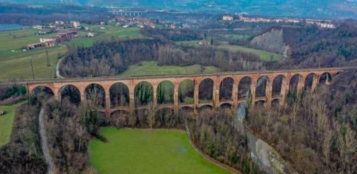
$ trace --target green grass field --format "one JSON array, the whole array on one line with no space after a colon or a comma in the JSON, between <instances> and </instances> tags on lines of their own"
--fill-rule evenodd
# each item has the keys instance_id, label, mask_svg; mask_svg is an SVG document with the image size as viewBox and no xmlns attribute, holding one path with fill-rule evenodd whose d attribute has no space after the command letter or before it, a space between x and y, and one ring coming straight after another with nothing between
<instances>
[{"instance_id":1,"label":"green grass field","mask_svg":"<svg viewBox=\"0 0 357 174\"><path fill-rule=\"evenodd\" d=\"M126 28L110 26L106 26L106 30L101 30L99 26L91 25L93 32L97 34L94 38L87 38L85 37L88 32L82 31L79 32L79 37L68 42L61 46L57 46L50 48L41 48L33 50L23 51L23 49L27 44L39 42L39 37L52 37L57 35L59 33L55 33L41 36L37 36L34 34L38 31L34 29L16 30L4 31L0 32L0 71L0 81L5 81L11 79L32 79L32 72L30 64L29 57L32 57L35 79L51 79L54 77L56 64L60 55L64 55L67 51L66 45L89 47L93 45L96 40L106 40L114 38L117 39L130 39L142 37L139 28ZM47 49L51 66L47 66L47 62L46 49Z\"/></svg>"},{"instance_id":2,"label":"green grass field","mask_svg":"<svg viewBox=\"0 0 357 174\"><path fill-rule=\"evenodd\" d=\"M9 106L0 106L0 110L2 111L6 111L8 113L4 114L6 115L0 116L0 146L2 146L8 143L10 140L12 132L13 125L15 113L16 108L23 104L24 102Z\"/></svg>"},{"instance_id":3,"label":"green grass field","mask_svg":"<svg viewBox=\"0 0 357 174\"><path fill-rule=\"evenodd\" d=\"M178 66L158 66L156 61L143 61L141 63L129 66L129 69L121 74L120 76L122 77L133 76L156 75L161 75L180 74L196 74L201 72L201 66L199 65L195 65L182 67ZM206 66L204 72L205 73L210 73L217 72L221 71L217 68L212 66Z\"/></svg>"},{"instance_id":4,"label":"green grass field","mask_svg":"<svg viewBox=\"0 0 357 174\"><path fill-rule=\"evenodd\" d=\"M256 54L257 55L264 61L270 61L271 59L272 56L273 58L273 60L279 61L283 59L283 56L279 54L274 53L262 50L250 48L234 45L229 45L226 43L220 43L218 46L218 48L225 49L227 49L231 51L239 51ZM192 41L184 41L176 42L176 44L180 45L195 46L199 46L199 44L200 40L194 40ZM243 36L239 35L241 36L233 36L236 37L250 37L248 36Z\"/></svg>"},{"instance_id":5,"label":"green grass field","mask_svg":"<svg viewBox=\"0 0 357 174\"><path fill-rule=\"evenodd\" d=\"M227 49L233 51L239 51L256 54L256 55L260 56L261 60L268 61L272 60L271 59L272 56L273 60L279 61L283 59L283 56L279 54L274 53L262 50L250 48L234 45L222 44L218 46L218 48Z\"/></svg>"},{"instance_id":6,"label":"green grass field","mask_svg":"<svg viewBox=\"0 0 357 174\"><path fill-rule=\"evenodd\" d=\"M100 174L114 174L118 173L129 174L212 174L222 174L230 172L205 159L190 145L186 132L177 130L153 130L131 129L122 129L118 130L113 128L106 128L102 130L101 135L107 138L109 142L108 143L104 143L98 140L91 141L89 148L90 161L92 165Z\"/></svg>"}]
</instances>

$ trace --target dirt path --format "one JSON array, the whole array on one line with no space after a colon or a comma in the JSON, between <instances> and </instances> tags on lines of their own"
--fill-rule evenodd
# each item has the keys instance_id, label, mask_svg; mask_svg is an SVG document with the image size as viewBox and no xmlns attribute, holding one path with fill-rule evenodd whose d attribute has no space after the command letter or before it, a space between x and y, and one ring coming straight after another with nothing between
<instances>
[{"instance_id":1,"label":"dirt path","mask_svg":"<svg viewBox=\"0 0 357 174\"><path fill-rule=\"evenodd\" d=\"M39 115L39 125L41 141L41 145L43 153L44 154L47 165L48 165L47 174L53 174L54 172L53 173L54 164L48 148L46 132L44 122L44 109L42 108Z\"/></svg>"},{"instance_id":2,"label":"dirt path","mask_svg":"<svg viewBox=\"0 0 357 174\"><path fill-rule=\"evenodd\" d=\"M60 70L60 65L62 61L64 58L62 58L59 60L58 61L56 65L56 77L59 79L64 79L63 75L62 77L60 73L60 72L59 68Z\"/></svg>"}]
</instances>

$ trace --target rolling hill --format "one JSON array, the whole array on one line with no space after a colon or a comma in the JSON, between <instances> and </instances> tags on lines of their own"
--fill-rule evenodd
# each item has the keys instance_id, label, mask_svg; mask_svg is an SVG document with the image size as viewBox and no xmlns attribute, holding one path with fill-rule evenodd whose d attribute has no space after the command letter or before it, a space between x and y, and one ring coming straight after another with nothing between
<instances>
[{"instance_id":1,"label":"rolling hill","mask_svg":"<svg viewBox=\"0 0 357 174\"><path fill-rule=\"evenodd\" d=\"M22 3L33 4L61 4L84 5L102 7L114 6L117 7L147 7L167 9L186 10L205 10L226 12L245 13L254 15L273 16L307 17L326 18L357 18L357 0L253 0L255 1L249 0L129 0L73 0L53 0L45 2L44 0L0 0L0 2Z\"/></svg>"}]
</instances>

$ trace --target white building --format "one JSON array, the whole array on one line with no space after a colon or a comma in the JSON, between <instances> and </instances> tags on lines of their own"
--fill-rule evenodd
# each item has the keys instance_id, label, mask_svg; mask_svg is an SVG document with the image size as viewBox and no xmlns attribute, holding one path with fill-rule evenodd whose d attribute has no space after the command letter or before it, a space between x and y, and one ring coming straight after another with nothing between
<instances>
[{"instance_id":1,"label":"white building","mask_svg":"<svg viewBox=\"0 0 357 174\"><path fill-rule=\"evenodd\" d=\"M222 19L225 21L233 21L233 16L226 15L225 17L224 15Z\"/></svg>"},{"instance_id":2,"label":"white building","mask_svg":"<svg viewBox=\"0 0 357 174\"><path fill-rule=\"evenodd\" d=\"M58 39L54 38L40 38L40 41L41 43L54 42Z\"/></svg>"}]
</instances>

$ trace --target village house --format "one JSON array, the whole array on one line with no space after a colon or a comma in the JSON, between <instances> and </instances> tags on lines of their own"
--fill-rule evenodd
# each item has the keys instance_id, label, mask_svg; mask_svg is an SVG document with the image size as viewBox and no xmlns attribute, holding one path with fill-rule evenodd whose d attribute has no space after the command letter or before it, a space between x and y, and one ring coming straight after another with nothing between
<instances>
[{"instance_id":1,"label":"village house","mask_svg":"<svg viewBox=\"0 0 357 174\"><path fill-rule=\"evenodd\" d=\"M223 19L222 17L223 21L233 21L233 16L225 15L227 16L223 16Z\"/></svg>"},{"instance_id":2,"label":"village house","mask_svg":"<svg viewBox=\"0 0 357 174\"><path fill-rule=\"evenodd\" d=\"M40 35L46 35L47 33L47 31L45 30L39 30L38 33Z\"/></svg>"},{"instance_id":3,"label":"village house","mask_svg":"<svg viewBox=\"0 0 357 174\"><path fill-rule=\"evenodd\" d=\"M94 33L90 32L88 34L87 32L87 37L94 37L96 35Z\"/></svg>"},{"instance_id":4,"label":"village house","mask_svg":"<svg viewBox=\"0 0 357 174\"><path fill-rule=\"evenodd\" d=\"M78 32L75 30L67 30L66 32L62 33L61 32L58 36L58 38L69 38L69 39L73 38L78 37Z\"/></svg>"},{"instance_id":5,"label":"village house","mask_svg":"<svg viewBox=\"0 0 357 174\"><path fill-rule=\"evenodd\" d=\"M57 38L40 38L40 42L43 43L52 42L56 42Z\"/></svg>"},{"instance_id":6,"label":"village house","mask_svg":"<svg viewBox=\"0 0 357 174\"><path fill-rule=\"evenodd\" d=\"M41 43L31 43L33 44L29 44L25 47L29 50L35 49L38 48L43 47L43 44Z\"/></svg>"},{"instance_id":7,"label":"village house","mask_svg":"<svg viewBox=\"0 0 357 174\"><path fill-rule=\"evenodd\" d=\"M72 26L75 28L80 28L81 27L80 22L76 21L71 21Z\"/></svg>"},{"instance_id":8,"label":"village house","mask_svg":"<svg viewBox=\"0 0 357 174\"><path fill-rule=\"evenodd\" d=\"M64 25L65 24L64 21L55 21L55 24L58 25Z\"/></svg>"},{"instance_id":9,"label":"village house","mask_svg":"<svg viewBox=\"0 0 357 174\"><path fill-rule=\"evenodd\" d=\"M41 25L35 25L31 27L34 29L42 30L46 28L45 27Z\"/></svg>"}]
</instances>

